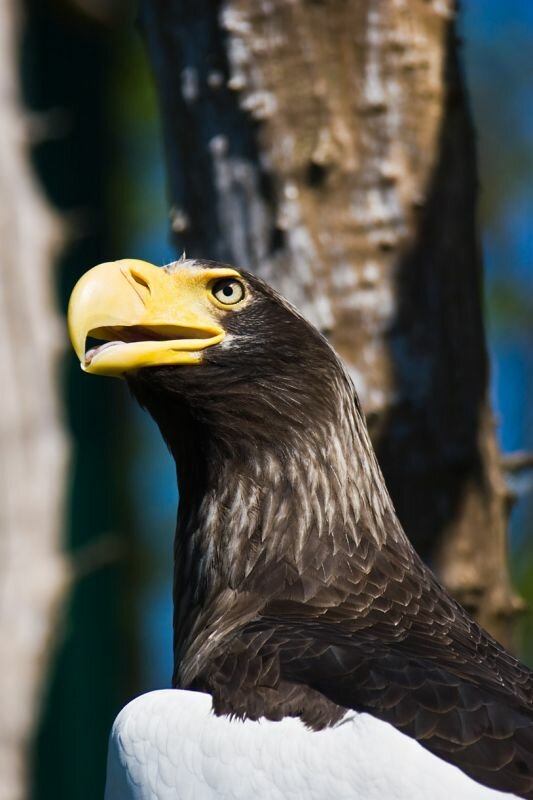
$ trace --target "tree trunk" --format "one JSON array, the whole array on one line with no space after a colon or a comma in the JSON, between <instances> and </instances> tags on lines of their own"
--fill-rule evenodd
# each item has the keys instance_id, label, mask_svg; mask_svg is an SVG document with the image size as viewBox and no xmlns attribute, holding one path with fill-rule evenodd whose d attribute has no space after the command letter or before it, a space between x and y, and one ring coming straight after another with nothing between
<instances>
[{"instance_id":1,"label":"tree trunk","mask_svg":"<svg viewBox=\"0 0 533 800\"><path fill-rule=\"evenodd\" d=\"M37 187L29 164L29 127L19 96L18 59L21 22L18 0L5 0L0 7L0 231L2 246L0 258L0 379L1 390L0 437L2 443L0 462L0 800L21 800L28 795L28 754L38 717L40 697L47 673L47 660L57 622L58 610L67 582L67 571L61 553L61 540L67 448L59 407L57 365L65 337L55 312L51 268L61 237L60 227Z\"/></svg>"},{"instance_id":2,"label":"tree trunk","mask_svg":"<svg viewBox=\"0 0 533 800\"><path fill-rule=\"evenodd\" d=\"M434 567L451 591L503 642L511 644L514 618L520 605L510 586L507 562L507 499L487 394L488 372L481 303L481 265L476 220L476 167L473 131L464 91L451 0L183 0L143 0L142 23L159 90L168 158L172 225L177 247L193 257L209 257L249 268L277 287L325 333L347 364L356 384L385 477L401 520L417 549Z\"/></svg>"}]
</instances>

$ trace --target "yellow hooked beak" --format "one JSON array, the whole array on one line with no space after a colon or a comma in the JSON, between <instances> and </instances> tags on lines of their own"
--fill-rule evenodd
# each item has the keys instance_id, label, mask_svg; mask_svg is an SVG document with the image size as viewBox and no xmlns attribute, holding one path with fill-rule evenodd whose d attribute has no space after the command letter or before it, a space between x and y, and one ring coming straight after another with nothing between
<instances>
[{"instance_id":1,"label":"yellow hooked beak","mask_svg":"<svg viewBox=\"0 0 533 800\"><path fill-rule=\"evenodd\" d=\"M98 265L86 273L77 283L70 298L68 313L68 326L73 347L85 371L94 374L117 376L145 367L160 365L200 364L203 349L222 342L225 332L219 321L224 313L211 292L214 283L221 278L240 277L236 271L228 268L203 269L179 263L171 268L160 268L143 261L126 259ZM104 340L105 344L86 351L87 337Z\"/></svg>"}]
</instances>

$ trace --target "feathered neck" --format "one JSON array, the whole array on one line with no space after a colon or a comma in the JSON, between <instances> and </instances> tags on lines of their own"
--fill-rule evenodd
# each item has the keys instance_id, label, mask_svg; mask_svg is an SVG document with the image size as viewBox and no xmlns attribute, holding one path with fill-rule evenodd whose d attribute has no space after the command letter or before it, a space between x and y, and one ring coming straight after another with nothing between
<instances>
[{"instance_id":1,"label":"feathered neck","mask_svg":"<svg viewBox=\"0 0 533 800\"><path fill-rule=\"evenodd\" d=\"M387 539L403 536L382 478L351 381L337 361L326 380L296 392L281 381L277 393L269 398L255 386L256 403L251 392L244 398L242 385L226 386L220 396L191 398L189 389L186 402L177 392L172 403L161 403L149 395L139 398L157 421L176 461L180 497L175 552L175 624L177 660L190 643L192 629L208 625L210 611L220 597L261 595L265 600L291 596L306 601L306 576L318 571L328 584L339 571L339 560L350 563L357 548L379 549Z\"/></svg>"}]
</instances>

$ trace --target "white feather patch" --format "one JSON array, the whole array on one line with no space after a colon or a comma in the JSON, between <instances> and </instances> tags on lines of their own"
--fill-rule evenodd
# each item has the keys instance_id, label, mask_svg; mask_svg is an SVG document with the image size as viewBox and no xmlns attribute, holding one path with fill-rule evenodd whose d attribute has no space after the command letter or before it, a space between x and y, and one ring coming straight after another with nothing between
<instances>
[{"instance_id":1,"label":"white feather patch","mask_svg":"<svg viewBox=\"0 0 533 800\"><path fill-rule=\"evenodd\" d=\"M497 800L516 796L495 791L476 783L457 768L440 759L390 725L367 714L349 713L337 726L318 732L309 731L298 719L286 718L280 722L242 722L212 715L210 695L178 690L161 690L140 696L124 708L114 723L109 745L105 800L269 800L463 800Z\"/></svg>"}]
</instances>

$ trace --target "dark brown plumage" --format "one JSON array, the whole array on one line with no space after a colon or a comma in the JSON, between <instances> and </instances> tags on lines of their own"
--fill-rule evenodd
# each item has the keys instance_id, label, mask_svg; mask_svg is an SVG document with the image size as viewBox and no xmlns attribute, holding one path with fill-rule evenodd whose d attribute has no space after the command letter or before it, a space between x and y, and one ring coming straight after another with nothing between
<instances>
[{"instance_id":1,"label":"dark brown plumage","mask_svg":"<svg viewBox=\"0 0 533 800\"><path fill-rule=\"evenodd\" d=\"M366 710L420 741L424 746L488 786L533 799L533 675L476 624L446 592L415 554L395 515L369 440L354 388L327 342L264 283L242 272L253 301L223 321L228 336L222 345L206 349L202 365L144 368L129 379L133 393L155 418L176 460L180 495L176 546L175 613L175 686L211 692L217 712L252 718L298 715L315 729L334 723L349 709Z\"/></svg>"}]
</instances>

